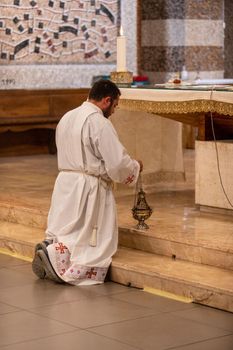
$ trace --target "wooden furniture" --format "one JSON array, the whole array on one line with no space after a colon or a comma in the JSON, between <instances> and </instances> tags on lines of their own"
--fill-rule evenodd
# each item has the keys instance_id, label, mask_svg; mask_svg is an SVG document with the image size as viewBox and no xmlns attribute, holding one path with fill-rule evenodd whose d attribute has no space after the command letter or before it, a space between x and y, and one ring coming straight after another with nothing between
<instances>
[{"instance_id":1,"label":"wooden furniture","mask_svg":"<svg viewBox=\"0 0 233 350\"><path fill-rule=\"evenodd\" d=\"M54 135L56 126L61 117L68 111L79 106L87 99L89 89L59 89L57 90L0 90L0 155L15 155L22 154L45 153L48 149L50 153L55 153Z\"/></svg>"}]
</instances>

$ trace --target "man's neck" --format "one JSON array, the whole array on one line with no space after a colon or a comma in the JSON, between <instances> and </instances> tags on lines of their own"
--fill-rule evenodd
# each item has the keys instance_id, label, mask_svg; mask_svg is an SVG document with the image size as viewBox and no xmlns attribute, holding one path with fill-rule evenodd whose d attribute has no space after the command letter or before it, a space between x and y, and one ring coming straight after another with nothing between
<instances>
[{"instance_id":1,"label":"man's neck","mask_svg":"<svg viewBox=\"0 0 233 350\"><path fill-rule=\"evenodd\" d=\"M95 105L101 109L102 111L102 105L101 101L97 101L92 99L88 99L88 103L89 102Z\"/></svg>"}]
</instances>

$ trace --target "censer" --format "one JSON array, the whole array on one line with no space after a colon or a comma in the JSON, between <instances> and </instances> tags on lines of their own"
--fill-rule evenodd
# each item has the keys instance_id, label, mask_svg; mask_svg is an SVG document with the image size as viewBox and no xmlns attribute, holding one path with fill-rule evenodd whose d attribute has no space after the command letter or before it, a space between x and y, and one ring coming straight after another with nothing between
<instances>
[{"instance_id":1,"label":"censer","mask_svg":"<svg viewBox=\"0 0 233 350\"><path fill-rule=\"evenodd\" d=\"M132 208L133 218L139 221L136 227L137 229L142 230L148 229L149 227L145 222L151 215L152 214L152 210L147 203L145 196L145 193L142 188L142 183L141 174L139 174L138 183L137 181L136 189L134 207Z\"/></svg>"}]
</instances>

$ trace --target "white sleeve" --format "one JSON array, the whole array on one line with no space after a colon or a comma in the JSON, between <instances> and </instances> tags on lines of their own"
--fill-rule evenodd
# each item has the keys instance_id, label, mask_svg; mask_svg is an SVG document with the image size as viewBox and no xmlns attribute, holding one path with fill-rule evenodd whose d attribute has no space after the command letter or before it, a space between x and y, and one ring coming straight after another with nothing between
<instances>
[{"instance_id":1,"label":"white sleeve","mask_svg":"<svg viewBox=\"0 0 233 350\"><path fill-rule=\"evenodd\" d=\"M105 163L105 167L108 175L113 181L125 184L135 184L137 181L140 169L140 166L138 162L130 157L121 143L115 130L110 121L106 123L101 132L99 136L98 145L98 149Z\"/></svg>"}]
</instances>

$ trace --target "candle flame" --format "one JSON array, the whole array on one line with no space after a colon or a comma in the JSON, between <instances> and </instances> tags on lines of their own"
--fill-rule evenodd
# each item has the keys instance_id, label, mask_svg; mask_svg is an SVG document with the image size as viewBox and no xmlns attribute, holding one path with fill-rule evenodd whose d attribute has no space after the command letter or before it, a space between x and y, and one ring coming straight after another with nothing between
<instances>
[{"instance_id":1,"label":"candle flame","mask_svg":"<svg viewBox=\"0 0 233 350\"><path fill-rule=\"evenodd\" d=\"M121 25L120 30L120 36L123 36L123 29Z\"/></svg>"}]
</instances>

